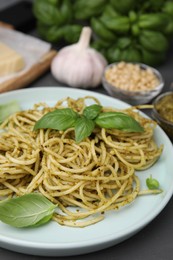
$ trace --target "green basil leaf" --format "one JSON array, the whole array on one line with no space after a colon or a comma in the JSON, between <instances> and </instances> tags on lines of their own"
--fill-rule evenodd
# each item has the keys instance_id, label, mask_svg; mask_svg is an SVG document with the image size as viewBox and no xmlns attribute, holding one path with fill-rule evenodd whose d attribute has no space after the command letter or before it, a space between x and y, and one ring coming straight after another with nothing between
<instances>
[{"instance_id":1,"label":"green basil leaf","mask_svg":"<svg viewBox=\"0 0 173 260\"><path fill-rule=\"evenodd\" d=\"M84 116L83 116L79 118L78 118L75 124L75 139L77 143L81 142L82 140L91 135L92 131L93 131L95 126L95 122L93 120L89 119Z\"/></svg>"},{"instance_id":2,"label":"green basil leaf","mask_svg":"<svg viewBox=\"0 0 173 260\"><path fill-rule=\"evenodd\" d=\"M100 114L102 107L102 106L95 104L93 105L88 106L84 109L83 114L83 115L89 119L94 119Z\"/></svg>"},{"instance_id":3,"label":"green basil leaf","mask_svg":"<svg viewBox=\"0 0 173 260\"><path fill-rule=\"evenodd\" d=\"M33 226L38 223L42 224L45 223L45 220L50 220L50 217L53 213L56 207L56 205L55 205L42 195L38 193L30 193L32 194L27 194L20 197L5 200L0 202L0 220L5 223L15 227L26 227Z\"/></svg>"},{"instance_id":4,"label":"green basil leaf","mask_svg":"<svg viewBox=\"0 0 173 260\"><path fill-rule=\"evenodd\" d=\"M44 217L39 221L35 224L30 227L37 227L45 224L51 220L53 215L53 213L52 213L49 215Z\"/></svg>"},{"instance_id":5,"label":"green basil leaf","mask_svg":"<svg viewBox=\"0 0 173 260\"><path fill-rule=\"evenodd\" d=\"M74 126L76 119L77 121L78 115L76 112L69 108L65 108L63 109L57 109L44 115L41 119L37 121L34 127L34 130L41 129L46 129L48 128L58 130L65 130Z\"/></svg>"},{"instance_id":6,"label":"green basil leaf","mask_svg":"<svg viewBox=\"0 0 173 260\"><path fill-rule=\"evenodd\" d=\"M120 112L105 112L100 114L99 115L95 121L97 125L103 128L117 129L129 132L143 132L144 130L142 126L132 117L124 113Z\"/></svg>"},{"instance_id":7,"label":"green basil leaf","mask_svg":"<svg viewBox=\"0 0 173 260\"><path fill-rule=\"evenodd\" d=\"M33 12L37 19L41 22L46 25L59 25L61 22L61 14L57 7L56 7L49 2L50 1L40 0L35 0L33 4Z\"/></svg>"},{"instance_id":8,"label":"green basil leaf","mask_svg":"<svg viewBox=\"0 0 173 260\"><path fill-rule=\"evenodd\" d=\"M0 105L0 123L2 123L7 117L16 112L20 111L20 107L17 101L11 101L11 102Z\"/></svg>"},{"instance_id":9,"label":"green basil leaf","mask_svg":"<svg viewBox=\"0 0 173 260\"><path fill-rule=\"evenodd\" d=\"M58 4L58 0L48 0L46 1L55 6L59 5Z\"/></svg>"}]
</instances>

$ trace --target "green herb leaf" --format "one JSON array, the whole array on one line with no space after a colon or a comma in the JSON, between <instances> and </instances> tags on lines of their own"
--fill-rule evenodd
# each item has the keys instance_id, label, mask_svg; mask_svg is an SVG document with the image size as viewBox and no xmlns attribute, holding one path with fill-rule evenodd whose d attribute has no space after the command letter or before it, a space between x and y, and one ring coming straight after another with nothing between
<instances>
[{"instance_id":1,"label":"green herb leaf","mask_svg":"<svg viewBox=\"0 0 173 260\"><path fill-rule=\"evenodd\" d=\"M146 184L148 188L152 190L153 189L158 189L160 185L158 181L156 179L152 178L152 175L149 176L151 177L146 179Z\"/></svg>"},{"instance_id":2,"label":"green herb leaf","mask_svg":"<svg viewBox=\"0 0 173 260\"><path fill-rule=\"evenodd\" d=\"M76 112L69 108L66 108L62 109L58 109L48 113L44 115L41 119L37 121L34 127L34 130L41 129L46 129L48 128L58 130L65 130L69 128L74 127L74 125L78 117L78 115Z\"/></svg>"},{"instance_id":3,"label":"green herb leaf","mask_svg":"<svg viewBox=\"0 0 173 260\"><path fill-rule=\"evenodd\" d=\"M97 117L95 121L97 125L103 128L117 129L129 132L143 132L144 130L142 126L132 117L124 113L120 112L102 112L104 113L100 113L98 117Z\"/></svg>"},{"instance_id":4,"label":"green herb leaf","mask_svg":"<svg viewBox=\"0 0 173 260\"><path fill-rule=\"evenodd\" d=\"M59 10L49 1L39 0L35 0L33 6L33 12L37 19L44 24L49 25L59 25L61 21L61 14Z\"/></svg>"},{"instance_id":5,"label":"green herb leaf","mask_svg":"<svg viewBox=\"0 0 173 260\"><path fill-rule=\"evenodd\" d=\"M15 227L25 227L34 226L37 224L43 224L50 220L54 211L56 207L55 205L42 195L37 193L30 193L32 194L27 194L20 197L5 200L0 202L0 220L5 223Z\"/></svg>"},{"instance_id":6,"label":"green herb leaf","mask_svg":"<svg viewBox=\"0 0 173 260\"><path fill-rule=\"evenodd\" d=\"M11 101L11 102L1 105L0 106L0 123L2 123L7 117L16 112L20 111L20 107L17 101Z\"/></svg>"},{"instance_id":7,"label":"green herb leaf","mask_svg":"<svg viewBox=\"0 0 173 260\"><path fill-rule=\"evenodd\" d=\"M52 215L54 214L50 214L50 215L44 217L39 221L35 224L31 226L33 227L37 227L45 224L51 220L52 219Z\"/></svg>"},{"instance_id":8,"label":"green herb leaf","mask_svg":"<svg viewBox=\"0 0 173 260\"><path fill-rule=\"evenodd\" d=\"M100 114L102 107L102 106L95 104L93 105L88 106L84 109L83 114L83 115L89 119L93 120L94 119Z\"/></svg>"},{"instance_id":9,"label":"green herb leaf","mask_svg":"<svg viewBox=\"0 0 173 260\"><path fill-rule=\"evenodd\" d=\"M77 143L81 142L82 140L91 135L92 131L93 131L95 126L95 122L93 120L89 119L84 116L83 116L79 118L78 118L75 124L75 139Z\"/></svg>"}]
</instances>

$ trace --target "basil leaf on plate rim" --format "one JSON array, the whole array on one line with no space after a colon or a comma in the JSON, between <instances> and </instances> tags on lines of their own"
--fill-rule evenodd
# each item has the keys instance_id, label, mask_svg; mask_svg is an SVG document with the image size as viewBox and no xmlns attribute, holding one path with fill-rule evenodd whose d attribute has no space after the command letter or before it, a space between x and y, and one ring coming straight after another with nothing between
<instances>
[{"instance_id":1,"label":"basil leaf on plate rim","mask_svg":"<svg viewBox=\"0 0 173 260\"><path fill-rule=\"evenodd\" d=\"M14 100L13 101L0 105L0 124L9 116L14 113L20 111L20 107L18 102Z\"/></svg>"},{"instance_id":2,"label":"basil leaf on plate rim","mask_svg":"<svg viewBox=\"0 0 173 260\"><path fill-rule=\"evenodd\" d=\"M53 214L56 207L56 206L45 197L42 195L38 193L31 193L22 196L4 200L0 202L0 220L5 223L12 226L20 228L25 227L37 226L43 224L47 222L51 219Z\"/></svg>"}]
</instances>

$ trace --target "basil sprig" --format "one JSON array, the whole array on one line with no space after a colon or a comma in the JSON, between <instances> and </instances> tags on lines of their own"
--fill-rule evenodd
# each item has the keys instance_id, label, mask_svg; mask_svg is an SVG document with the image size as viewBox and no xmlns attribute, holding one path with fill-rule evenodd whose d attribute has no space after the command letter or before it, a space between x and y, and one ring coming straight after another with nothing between
<instances>
[{"instance_id":1,"label":"basil sprig","mask_svg":"<svg viewBox=\"0 0 173 260\"><path fill-rule=\"evenodd\" d=\"M83 114L86 118L93 120L99 115L102 109L102 106L95 104L93 105L88 106L84 109Z\"/></svg>"},{"instance_id":2,"label":"basil sprig","mask_svg":"<svg viewBox=\"0 0 173 260\"><path fill-rule=\"evenodd\" d=\"M52 203L45 197L42 195L38 193L30 193L32 194L27 194L20 197L5 200L0 202L0 220L5 223L12 226L20 228L25 227L33 227L42 225L46 223L51 219L56 206Z\"/></svg>"},{"instance_id":3,"label":"basil sprig","mask_svg":"<svg viewBox=\"0 0 173 260\"><path fill-rule=\"evenodd\" d=\"M78 143L87 137L90 136L96 126L103 128L110 129L116 129L128 132L144 132L144 128L132 117L124 113L120 112L101 112L102 106L95 104L94 105L88 106L84 109L82 115L81 115L74 111L70 108L57 109L44 115L41 119L37 121L34 127L34 130L41 129L46 129L65 130L69 128L74 127L75 133L75 141Z\"/></svg>"},{"instance_id":4,"label":"basil sprig","mask_svg":"<svg viewBox=\"0 0 173 260\"><path fill-rule=\"evenodd\" d=\"M116 129L125 131L130 132L143 132L143 127L132 117L124 113L120 112L103 112L95 119L96 124L102 128Z\"/></svg>"},{"instance_id":5,"label":"basil sprig","mask_svg":"<svg viewBox=\"0 0 173 260\"><path fill-rule=\"evenodd\" d=\"M148 188L152 190L153 189L159 189L159 187L160 185L158 180L154 178L153 179L151 174L150 177L146 179L146 183Z\"/></svg>"}]
</instances>

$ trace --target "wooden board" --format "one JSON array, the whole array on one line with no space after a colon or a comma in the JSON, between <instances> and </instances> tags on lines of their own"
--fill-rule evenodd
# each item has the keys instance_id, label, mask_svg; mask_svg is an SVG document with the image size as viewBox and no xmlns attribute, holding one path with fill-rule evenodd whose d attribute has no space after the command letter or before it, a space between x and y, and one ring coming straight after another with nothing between
<instances>
[{"instance_id":1,"label":"wooden board","mask_svg":"<svg viewBox=\"0 0 173 260\"><path fill-rule=\"evenodd\" d=\"M49 70L52 59L54 58L57 53L57 51L55 50L51 50L43 56L38 63L34 64L28 71L21 75L13 78L2 83L0 83L0 93L6 92L8 91L17 89L25 87L30 84L40 76L48 70ZM6 24L0 22L0 26L11 28L10 25Z\"/></svg>"},{"instance_id":2,"label":"wooden board","mask_svg":"<svg viewBox=\"0 0 173 260\"><path fill-rule=\"evenodd\" d=\"M50 65L53 58L57 53L57 51L53 50L52 50L45 54L39 62L31 67L28 71L20 76L14 78L6 81L0 84L0 93L6 92L8 91L17 89L25 87L31 83L35 80L50 68Z\"/></svg>"},{"instance_id":3,"label":"wooden board","mask_svg":"<svg viewBox=\"0 0 173 260\"><path fill-rule=\"evenodd\" d=\"M0 21L0 26L2 26L6 28L14 29L15 28L11 25Z\"/></svg>"}]
</instances>

